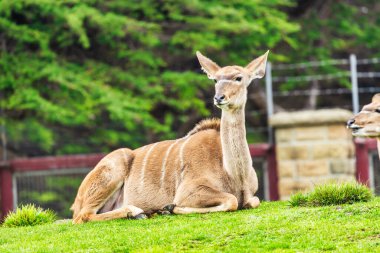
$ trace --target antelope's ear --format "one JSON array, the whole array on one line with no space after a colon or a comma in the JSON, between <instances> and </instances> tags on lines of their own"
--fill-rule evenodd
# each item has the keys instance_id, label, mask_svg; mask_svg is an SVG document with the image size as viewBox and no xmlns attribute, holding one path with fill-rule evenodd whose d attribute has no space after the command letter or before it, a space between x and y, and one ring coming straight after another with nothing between
<instances>
[{"instance_id":1,"label":"antelope's ear","mask_svg":"<svg viewBox=\"0 0 380 253\"><path fill-rule=\"evenodd\" d=\"M378 93L374 95L372 99L372 102L375 103L380 103L380 93Z\"/></svg>"},{"instance_id":2,"label":"antelope's ear","mask_svg":"<svg viewBox=\"0 0 380 253\"><path fill-rule=\"evenodd\" d=\"M196 55L201 66L203 71L206 73L209 79L215 79L215 74L220 68L217 64L208 58L204 56L198 51L197 50Z\"/></svg>"},{"instance_id":3,"label":"antelope's ear","mask_svg":"<svg viewBox=\"0 0 380 253\"><path fill-rule=\"evenodd\" d=\"M269 49L265 54L255 59L248 64L245 68L247 69L250 74L250 81L254 80L252 79L262 78L265 74L267 58L269 53Z\"/></svg>"}]
</instances>

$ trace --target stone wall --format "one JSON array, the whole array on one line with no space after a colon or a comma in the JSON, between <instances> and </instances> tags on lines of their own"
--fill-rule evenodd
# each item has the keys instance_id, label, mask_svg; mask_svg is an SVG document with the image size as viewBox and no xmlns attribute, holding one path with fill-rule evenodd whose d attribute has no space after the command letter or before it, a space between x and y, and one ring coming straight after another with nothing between
<instances>
[{"instance_id":1,"label":"stone wall","mask_svg":"<svg viewBox=\"0 0 380 253\"><path fill-rule=\"evenodd\" d=\"M292 193L299 191L306 191L311 190L314 186L331 180L340 181L350 181L355 179L355 171L354 148L353 139L350 131L346 129L346 122L353 115L349 111L337 109L328 110L306 111L290 113L279 113L273 116L270 120L270 125L274 127L275 131L276 145L276 150L279 185L278 186L280 199L288 199Z\"/></svg>"}]
</instances>

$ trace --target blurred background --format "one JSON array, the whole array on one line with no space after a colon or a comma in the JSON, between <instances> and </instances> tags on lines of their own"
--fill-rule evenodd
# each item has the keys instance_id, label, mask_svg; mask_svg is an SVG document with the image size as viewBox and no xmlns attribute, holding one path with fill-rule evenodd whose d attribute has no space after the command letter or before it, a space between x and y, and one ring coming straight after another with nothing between
<instances>
[{"instance_id":1,"label":"blurred background","mask_svg":"<svg viewBox=\"0 0 380 253\"><path fill-rule=\"evenodd\" d=\"M207 1L111 0L66 0L0 0L0 108L1 160L5 161L18 157L30 157L54 155L105 153L120 147L135 148L151 142L184 136L202 118L221 115L213 105L214 85L201 70L195 55L197 49L220 65L245 65L270 49L269 61L272 65L274 112L338 107L352 110L349 56L354 53L358 60L358 71L363 73L359 82L359 107L368 103L375 92L379 92L380 22L380 2L375 0L250 0ZM246 117L249 143L268 142L267 110L264 79L250 85ZM76 189L83 177L72 177L68 173L51 179L44 177L40 185L59 188L58 193L43 194L39 191L30 189L18 194L19 199L26 195L25 202L32 198L47 202L57 203L57 196L62 196L71 189ZM23 185L37 182L38 174ZM58 202L72 202L72 195Z\"/></svg>"}]
</instances>

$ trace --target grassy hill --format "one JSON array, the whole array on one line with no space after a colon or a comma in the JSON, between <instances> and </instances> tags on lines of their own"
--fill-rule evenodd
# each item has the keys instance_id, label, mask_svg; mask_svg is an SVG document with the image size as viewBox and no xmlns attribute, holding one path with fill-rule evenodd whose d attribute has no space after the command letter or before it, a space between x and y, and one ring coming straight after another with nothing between
<instances>
[{"instance_id":1,"label":"grassy hill","mask_svg":"<svg viewBox=\"0 0 380 253\"><path fill-rule=\"evenodd\" d=\"M106 222L89 223L81 225L73 225L68 223L44 225L32 227L8 228L0 227L0 252L172 252L263 252L267 251L284 252L315 252L328 251L351 252L380 252L380 198L376 197L371 202L348 205L321 207L289 207L286 202L264 202L259 209L247 210L228 213L222 213L187 215L156 216L148 220L117 220Z\"/></svg>"}]
</instances>

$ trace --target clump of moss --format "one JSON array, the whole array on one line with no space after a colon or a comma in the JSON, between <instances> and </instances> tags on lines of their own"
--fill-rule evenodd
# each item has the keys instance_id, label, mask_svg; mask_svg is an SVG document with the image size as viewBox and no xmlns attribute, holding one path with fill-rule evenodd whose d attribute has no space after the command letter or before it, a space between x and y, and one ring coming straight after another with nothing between
<instances>
[{"instance_id":1,"label":"clump of moss","mask_svg":"<svg viewBox=\"0 0 380 253\"><path fill-rule=\"evenodd\" d=\"M37 207L31 204L27 204L22 206L15 211L8 214L5 219L3 225L5 227L13 227L28 226L32 226L44 224L53 223L57 218L56 214L50 210L44 210L40 207Z\"/></svg>"},{"instance_id":2,"label":"clump of moss","mask_svg":"<svg viewBox=\"0 0 380 253\"><path fill-rule=\"evenodd\" d=\"M323 185L316 186L312 192L303 194L304 193L297 193L291 196L289 203L292 207L301 206L325 206L330 205L351 204L357 202L366 202L370 200L373 196L371 190L364 185L356 182L348 182L344 183L330 183Z\"/></svg>"}]
</instances>

